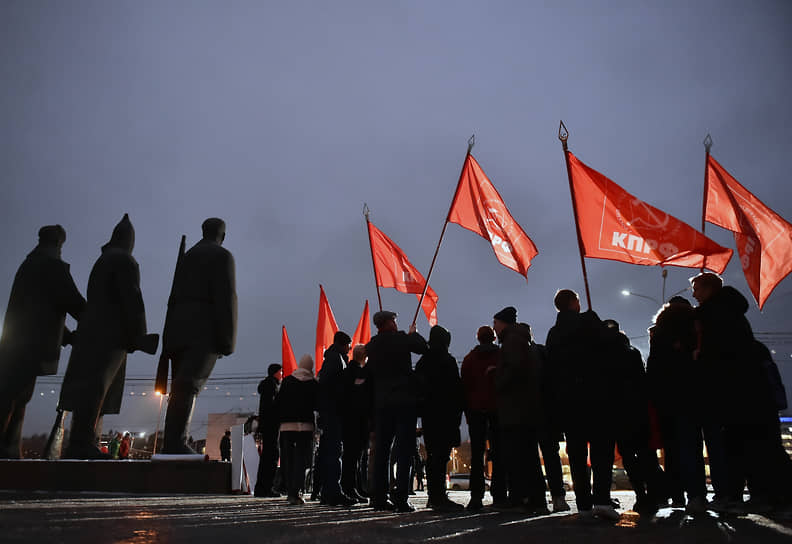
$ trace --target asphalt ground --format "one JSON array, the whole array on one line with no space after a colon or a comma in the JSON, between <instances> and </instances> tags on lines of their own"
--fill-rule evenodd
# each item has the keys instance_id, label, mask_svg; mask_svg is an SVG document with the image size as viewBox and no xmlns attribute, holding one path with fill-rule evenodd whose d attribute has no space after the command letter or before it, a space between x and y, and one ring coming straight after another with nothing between
<instances>
[{"instance_id":1,"label":"asphalt ground","mask_svg":"<svg viewBox=\"0 0 792 544\"><path fill-rule=\"evenodd\" d=\"M642 517L630 510L633 500L631 492L614 492L613 496L622 503L621 518L617 523L580 518L576 512L572 493L566 494L573 511L530 518L520 511L498 511L486 506L482 511L441 514L425 508L426 496L422 492L410 498L417 512L405 514L378 512L362 504L351 508L328 507L310 501L300 506L287 505L285 498L260 499L245 495L128 495L87 493L77 494L42 492L17 493L0 491L0 542L122 543L141 544L161 542L231 544L242 542L302 542L379 544L386 542L473 542L489 544L528 542L604 544L703 543L792 543L792 518L788 515L764 515L724 516L710 512L694 517L686 515L683 509L664 508L654 516ZM464 505L469 497L467 491L449 492L452 499Z\"/></svg>"}]
</instances>

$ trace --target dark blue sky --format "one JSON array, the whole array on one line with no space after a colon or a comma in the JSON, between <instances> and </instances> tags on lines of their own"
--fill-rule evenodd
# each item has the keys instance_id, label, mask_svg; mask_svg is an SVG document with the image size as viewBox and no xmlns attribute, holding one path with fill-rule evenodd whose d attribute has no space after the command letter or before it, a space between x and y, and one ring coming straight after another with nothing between
<instances>
[{"instance_id":1,"label":"dark blue sky","mask_svg":"<svg viewBox=\"0 0 792 544\"><path fill-rule=\"evenodd\" d=\"M713 155L746 186L788 220L792 218L788 162L791 145L792 7L787 1L566 2L559 8L544 2L222 2L170 1L114 2L6 0L0 4L0 237L0 299L4 305L17 267L36 242L36 232L42 224L62 223L69 235L62 253L83 293L91 267L116 222L127 211L137 230L136 248L151 331L161 330L180 234L196 243L203 218L219 215L229 224L226 245L237 257L240 309L237 353L218 362L214 374L264 374L267 364L280 360L280 326L286 324L297 355L313 351L319 283L323 284L340 326L352 333L366 300L377 305L362 208L368 202L374 223L402 247L419 270L427 271L458 177L469 136L476 133L475 156L539 251L527 280L498 264L486 241L452 224L448 229L431 283L439 296L438 319L453 333L452 352L461 358L474 344L474 331L504 305L514 305L542 342L555 317L551 299L557 288L583 289L564 162L557 136L559 118L570 128L570 148L581 159L639 197L700 229L705 134L714 137ZM631 337L642 337L657 306L647 300L619 295L622 288L659 298L661 269L588 260L593 306L601 316L616 318ZM754 304L749 316L757 332L792 332L789 278L778 287L760 315ZM200 396L194 430L198 437L208 411L254 410L253 387L219 386L215 394ZM140 385L130 388L120 415L105 424L153 431L157 406ZM41 386L31 402L24 432L42 432L52 423L58 387ZM415 296L384 290L383 304L399 313L406 328L416 307ZM156 358L135 354L128 365L128 376L153 376ZM683 288L694 270L669 269L667 293ZM725 280L749 295L736 258L725 272ZM709 225L706 232L718 242L734 248L731 234ZM777 354L789 375L791 344ZM636 346L646 350L646 338L635 338ZM64 372L69 350L62 355L60 373ZM429 333L422 314L418 330Z\"/></svg>"}]
</instances>

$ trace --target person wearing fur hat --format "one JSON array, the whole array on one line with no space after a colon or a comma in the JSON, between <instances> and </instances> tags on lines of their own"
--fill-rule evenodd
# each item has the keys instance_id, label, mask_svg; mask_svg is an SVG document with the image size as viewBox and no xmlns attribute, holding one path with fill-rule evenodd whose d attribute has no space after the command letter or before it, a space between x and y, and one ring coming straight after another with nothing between
<instances>
[{"instance_id":1,"label":"person wearing fur hat","mask_svg":"<svg viewBox=\"0 0 792 544\"><path fill-rule=\"evenodd\" d=\"M281 469L286 484L288 503L294 505L304 504L301 494L305 478L305 473L310 455L315 424L315 413L318 403L318 391L319 385L315 378L313 370L314 366L313 358L307 354L302 356L295 371L283 380L275 400L275 405L279 420Z\"/></svg>"},{"instance_id":2,"label":"person wearing fur hat","mask_svg":"<svg viewBox=\"0 0 792 544\"><path fill-rule=\"evenodd\" d=\"M427 476L428 506L437 511L455 511L464 507L449 499L445 490L447 468L452 448L460 445L460 424L464 401L461 381L456 360L449 352L451 334L443 327L436 325L431 328L428 342L429 350L417 362L415 370L416 380L422 393L419 408L427 454L426 470Z\"/></svg>"},{"instance_id":3,"label":"person wearing fur hat","mask_svg":"<svg viewBox=\"0 0 792 544\"><path fill-rule=\"evenodd\" d=\"M344 400L343 373L347 365L351 341L349 335L342 331L336 331L333 343L324 353L324 359L319 375L319 424L322 432L320 454L321 472L321 502L333 506L348 506L355 504L357 500L345 495L340 488L343 427L342 407Z\"/></svg>"},{"instance_id":4,"label":"person wearing fur hat","mask_svg":"<svg viewBox=\"0 0 792 544\"><path fill-rule=\"evenodd\" d=\"M365 347L374 391L374 411L375 447L371 505L378 510L395 509L400 512L409 512L415 510L408 502L409 484L415 440L417 399L414 383L411 353L424 354L427 350L426 340L417 332L414 324L410 326L409 333L399 331L396 322L396 313L388 311L379 311L372 318L378 332ZM388 500L388 470L392 447L397 467L395 491L391 495L393 502Z\"/></svg>"},{"instance_id":5,"label":"person wearing fur hat","mask_svg":"<svg viewBox=\"0 0 792 544\"><path fill-rule=\"evenodd\" d=\"M101 459L109 458L97 448L97 425L102 414L115 414L120 413L127 354L141 348L147 333L145 310L141 291L139 266L132 254L136 233L126 213L113 231L110 241L102 247L102 252L90 273L87 290L87 305L76 330L76 340L72 350L61 391L60 407L72 413L72 424L69 445L63 456L68 458Z\"/></svg>"},{"instance_id":6,"label":"person wearing fur hat","mask_svg":"<svg viewBox=\"0 0 792 544\"><path fill-rule=\"evenodd\" d=\"M493 316L493 327L501 344L500 357L496 370L495 381L497 397L497 413L510 502L512 506L521 506L532 516L549 513L545 496L545 483L542 475L538 451L539 431L543 423L543 405L541 391L542 361L538 346L534 343L530 326L517 322L517 310L510 305Z\"/></svg>"},{"instance_id":7,"label":"person wearing fur hat","mask_svg":"<svg viewBox=\"0 0 792 544\"><path fill-rule=\"evenodd\" d=\"M254 495L258 497L275 497L280 495L272 489L278 461L278 419L274 407L275 397L281 384L282 368L280 364L269 364L267 373L267 377L259 383L257 391L259 395L258 432L261 442L261 452Z\"/></svg>"},{"instance_id":8,"label":"person wearing fur hat","mask_svg":"<svg viewBox=\"0 0 792 544\"><path fill-rule=\"evenodd\" d=\"M61 346L71 342L71 334L64 327L66 313L79 320L86 303L76 286L69 270L69 265L61 260L61 249L67 234L59 224L40 228L38 245L30 252L18 269L12 286L0 340L0 458L21 458L21 437L26 405L32 397L37 376L52 375L57 372Z\"/></svg>"}]
</instances>

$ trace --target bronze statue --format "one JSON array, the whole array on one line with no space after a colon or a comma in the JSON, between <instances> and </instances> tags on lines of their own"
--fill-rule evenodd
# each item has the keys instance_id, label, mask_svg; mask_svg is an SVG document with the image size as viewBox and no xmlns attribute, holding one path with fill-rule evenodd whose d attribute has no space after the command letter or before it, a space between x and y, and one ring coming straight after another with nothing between
<instances>
[{"instance_id":1,"label":"bronze statue","mask_svg":"<svg viewBox=\"0 0 792 544\"><path fill-rule=\"evenodd\" d=\"M235 266L232 254L221 246L225 236L225 223L219 218L209 218L202 224L203 238L178 260L168 306L163 337L163 355L172 362L171 392L165 421L163 452L167 454L195 453L187 444L187 435L196 397L211 373L218 358L232 353L235 345L237 317L237 299L235 285Z\"/></svg>"},{"instance_id":2,"label":"bronze statue","mask_svg":"<svg viewBox=\"0 0 792 544\"><path fill-rule=\"evenodd\" d=\"M71 436L64 458L100 459L109 457L99 450L96 443L96 426L101 414L119 413L123 391L127 353L138 350L155 353L159 335L147 335L145 312L140 286L139 265L132 255L134 244L134 229L126 213L113 231L111 240L102 247L102 253L90 273L87 290L87 305L75 333L76 337L61 391L60 408L72 412Z\"/></svg>"},{"instance_id":3,"label":"bronze statue","mask_svg":"<svg viewBox=\"0 0 792 544\"><path fill-rule=\"evenodd\" d=\"M32 397L37 376L56 374L62 345L70 343L71 333L64 327L66 312L79 320L86 303L76 286L70 273L68 264L61 260L61 249L67 234L60 225L43 226L39 231L39 243L28 255L18 269L12 288L0 338L0 458L20 458L21 435L26 405Z\"/></svg>"}]
</instances>

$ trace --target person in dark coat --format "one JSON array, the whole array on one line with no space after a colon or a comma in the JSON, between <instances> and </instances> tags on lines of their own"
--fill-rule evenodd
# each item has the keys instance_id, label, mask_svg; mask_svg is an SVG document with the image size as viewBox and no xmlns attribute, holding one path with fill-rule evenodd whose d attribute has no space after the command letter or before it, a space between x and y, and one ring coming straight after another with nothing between
<instances>
[{"instance_id":1,"label":"person in dark coat","mask_svg":"<svg viewBox=\"0 0 792 544\"><path fill-rule=\"evenodd\" d=\"M348 364L343 374L342 414L343 422L343 457L341 483L342 493L360 502L364 499L364 493L358 480L359 470L361 459L368 445L372 398L372 388L366 361L365 345L357 344L353 349L353 358Z\"/></svg>"},{"instance_id":2,"label":"person in dark coat","mask_svg":"<svg viewBox=\"0 0 792 544\"><path fill-rule=\"evenodd\" d=\"M614 415L609 409L609 395L607 361L603 361L601 339L602 324L596 313L590 310L581 314L579 297L573 290L563 289L556 293L554 304L558 312L556 322L548 333L546 344L548 358L547 363L566 386L566 395L557 407L567 441L567 452L578 510L582 517L596 516L608 520L617 520L620 516L611 504L610 492L612 483L615 440ZM593 494L588 466L589 456L593 475Z\"/></svg>"},{"instance_id":3,"label":"person in dark coat","mask_svg":"<svg viewBox=\"0 0 792 544\"><path fill-rule=\"evenodd\" d=\"M618 451L622 458L623 465L636 496L636 501L633 507L633 511L652 513L661 505L661 499L667 496L665 489L663 473L659 466L655 450L649 448L649 412L648 401L649 397L643 360L639 351L631 345L629 339L619 328L619 324L615 320L607 319L603 321L603 331L604 359L609 361L612 369L611 381L612 387L612 411L621 415L617 418L616 435L616 443Z\"/></svg>"},{"instance_id":4,"label":"person in dark coat","mask_svg":"<svg viewBox=\"0 0 792 544\"><path fill-rule=\"evenodd\" d=\"M221 460L224 462L231 462L231 434L230 430L226 430L223 437L221 439L219 447L221 456Z\"/></svg>"},{"instance_id":5,"label":"person in dark coat","mask_svg":"<svg viewBox=\"0 0 792 544\"><path fill-rule=\"evenodd\" d=\"M127 214L115 227L110 241L102 247L102 253L90 273L87 290L87 304L76 330L75 341L61 391L60 407L72 413L72 424L69 445L63 456L69 458L108 458L97 447L97 423L101 415L120 412L127 354L139 349L145 343L146 329L145 309L141 292L139 265L132 255L134 244L134 229Z\"/></svg>"},{"instance_id":6,"label":"person in dark coat","mask_svg":"<svg viewBox=\"0 0 792 544\"><path fill-rule=\"evenodd\" d=\"M426 340L416 332L415 325L411 325L409 334L398 331L395 312L381 311L374 314L373 321L379 331L366 346L369 367L374 389L375 452L373 475L373 495L371 503L374 508L382 510L395 508L401 513L415 510L408 502L409 481L415 438L417 402L411 357L411 353L423 354L427 351ZM397 462L396 489L392 496L393 502L388 501L388 472L390 453L393 446Z\"/></svg>"},{"instance_id":7,"label":"person in dark coat","mask_svg":"<svg viewBox=\"0 0 792 544\"><path fill-rule=\"evenodd\" d=\"M235 346L237 323L237 298L235 286L235 264L232 254L221 245L225 238L226 226L222 219L210 218L202 223L203 238L183 255L176 269L164 327L163 349L172 362L171 394L165 419L163 453L174 454L195 453L186 443L196 397L210 375L218 358L232 354Z\"/></svg>"},{"instance_id":8,"label":"person in dark coat","mask_svg":"<svg viewBox=\"0 0 792 544\"><path fill-rule=\"evenodd\" d=\"M460 445L460 430L461 416L464 405L464 395L456 359L448 352L452 335L443 327L436 325L431 328L428 342L429 350L418 361L415 368L415 375L422 394L419 410L427 454L426 470L427 476L428 506L437 511L450 511L461 509L461 505L449 499L446 492L446 471L452 448Z\"/></svg>"},{"instance_id":9,"label":"person in dark coat","mask_svg":"<svg viewBox=\"0 0 792 544\"><path fill-rule=\"evenodd\" d=\"M67 263L61 260L61 249L67 235L61 225L43 226L39 231L39 244L29 253L17 271L11 291L0 338L0 458L21 458L21 437L26 406L32 396L37 376L56 374L62 345L71 342L71 334L65 328L66 313L79 320L86 303L74 283Z\"/></svg>"},{"instance_id":10,"label":"person in dark coat","mask_svg":"<svg viewBox=\"0 0 792 544\"><path fill-rule=\"evenodd\" d=\"M343 429L342 407L344 402L343 374L348 360L351 339L344 331L336 331L333 343L325 352L321 370L318 375L319 381L319 423L321 430L321 451L320 455L321 471L321 502L333 506L350 506L358 501L342 493L340 484Z\"/></svg>"},{"instance_id":11,"label":"person in dark coat","mask_svg":"<svg viewBox=\"0 0 792 544\"><path fill-rule=\"evenodd\" d=\"M254 495L258 497L276 497L281 495L273 490L273 486L278 460L278 432L279 422L275 407L275 398L281 382L282 368L280 364L272 364L268 366L267 377L259 383L257 392L259 396L258 428L261 444L261 452Z\"/></svg>"},{"instance_id":12,"label":"person in dark coat","mask_svg":"<svg viewBox=\"0 0 792 544\"><path fill-rule=\"evenodd\" d=\"M471 468L469 481L470 499L467 507L471 510L481 509L485 490L484 479L485 456L488 440L491 448L492 474L490 491L494 503L502 503L507 499L498 453L499 449L495 379L496 370L499 357L499 349L495 341L496 337L493 329L486 325L479 328L476 336L479 344L464 357L461 366L461 377L465 399L465 414L469 431L471 447Z\"/></svg>"},{"instance_id":13,"label":"person in dark coat","mask_svg":"<svg viewBox=\"0 0 792 544\"><path fill-rule=\"evenodd\" d=\"M700 512L706 505L706 478L703 454L702 419L702 393L707 386L704 380L700 362L694 359L694 353L698 348L695 311L688 300L680 296L671 298L655 316L653 326L649 329L650 339L650 349L646 369L646 375L649 398L656 411L664 453L664 463L667 494L678 504L685 504L684 492L691 510ZM659 506L667 503L667 497L656 497Z\"/></svg>"},{"instance_id":14,"label":"person in dark coat","mask_svg":"<svg viewBox=\"0 0 792 544\"><path fill-rule=\"evenodd\" d=\"M304 503L300 494L305 482L305 473L309 463L313 436L315 428L315 412L318 407L318 386L313 370L314 362L310 355L302 356L295 371L284 379L276 397L276 408L279 420L281 469L286 483L288 502L293 505L300 505Z\"/></svg>"},{"instance_id":15,"label":"person in dark coat","mask_svg":"<svg viewBox=\"0 0 792 544\"><path fill-rule=\"evenodd\" d=\"M537 346L533 341L531 329L527 324L517 322L517 310L510 305L493 316L493 327L501 344L500 355L495 377L499 423L503 456L505 463L510 504L525 508L530 515L538 515L548 513L545 491L545 483L542 475L538 449L539 431L543 423L542 378L541 357Z\"/></svg>"},{"instance_id":16,"label":"person in dark coat","mask_svg":"<svg viewBox=\"0 0 792 544\"><path fill-rule=\"evenodd\" d=\"M702 273L692 279L693 296L699 302L696 313L701 333L699 357L706 378L712 385L709 392L712 405L705 427L705 441L711 437L713 427L720 422L722 426L722 440L725 474L712 473L716 495L722 492L725 483L728 507L761 513L769 508L774 494L775 463L756 461L774 458L771 445L778 430L778 414L769 393L767 378L756 352L753 332L745 315L749 302L733 287L723 285L720 277L712 273ZM748 505L742 505L742 493L747 480L752 499ZM707 442L707 450L710 455L711 472L718 467L712 465L714 455L720 453Z\"/></svg>"}]
</instances>

